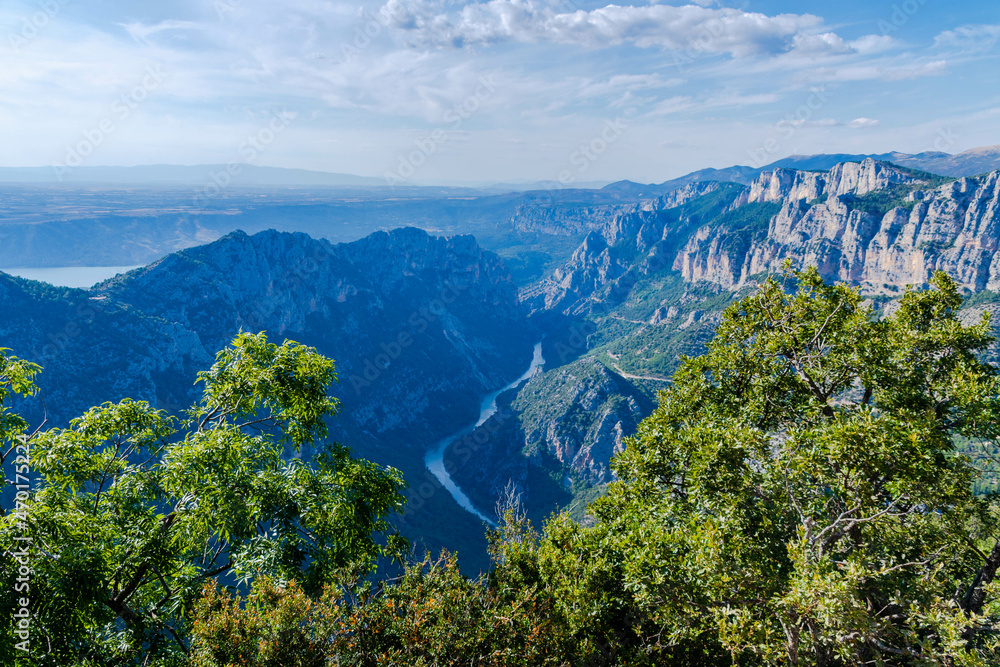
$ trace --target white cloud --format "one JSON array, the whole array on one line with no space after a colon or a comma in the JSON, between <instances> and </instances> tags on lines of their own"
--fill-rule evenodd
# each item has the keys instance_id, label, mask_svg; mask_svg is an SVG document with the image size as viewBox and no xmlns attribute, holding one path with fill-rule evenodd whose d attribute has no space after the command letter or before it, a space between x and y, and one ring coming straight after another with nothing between
<instances>
[{"instance_id":1,"label":"white cloud","mask_svg":"<svg viewBox=\"0 0 1000 667\"><path fill-rule=\"evenodd\" d=\"M388 0L379 11L384 21L399 31L408 45L419 47L465 47L505 42L573 44L596 48L625 44L710 54L728 53L736 57L779 54L793 51L812 56L850 53L888 42L873 35L849 44L833 32L819 32L823 22L820 17L807 14L782 14L771 16L728 8L714 9L691 4L682 6L663 5L635 6L608 5L594 10L559 13L532 0L489 0L465 5L459 12L448 13L434 0Z\"/></svg>"},{"instance_id":2,"label":"white cloud","mask_svg":"<svg viewBox=\"0 0 1000 667\"><path fill-rule=\"evenodd\" d=\"M978 51L991 49L1000 39L1000 24L981 24L964 26L951 30L943 31L935 37L935 46L945 48L967 51Z\"/></svg>"},{"instance_id":3,"label":"white cloud","mask_svg":"<svg viewBox=\"0 0 1000 667\"><path fill-rule=\"evenodd\" d=\"M916 65L911 64L903 65L886 65L864 64L833 67L815 68L805 73L800 77L802 81L821 82L851 82L877 80L896 81L936 76L942 76L948 73L947 61L939 60Z\"/></svg>"},{"instance_id":4,"label":"white cloud","mask_svg":"<svg viewBox=\"0 0 1000 667\"><path fill-rule=\"evenodd\" d=\"M191 21L171 20L167 20L154 24L145 24L138 22L132 22L119 25L138 43L144 46L150 46L150 38L164 33L192 31L199 31L203 29L203 25L199 23Z\"/></svg>"},{"instance_id":5,"label":"white cloud","mask_svg":"<svg viewBox=\"0 0 1000 667\"><path fill-rule=\"evenodd\" d=\"M677 78L665 79L657 74L644 74L640 75L620 74L603 81L587 81L581 88L578 95L582 98L586 98L617 94L622 94L628 92L635 93L642 90L653 90L676 86L682 84L684 80Z\"/></svg>"},{"instance_id":6,"label":"white cloud","mask_svg":"<svg viewBox=\"0 0 1000 667\"><path fill-rule=\"evenodd\" d=\"M764 105L776 102L780 99L779 95L771 93L753 94L749 95L733 92L725 92L699 101L690 96L676 96L662 100L649 111L645 116L664 116L689 111L701 111L710 109L731 108L738 108L757 105Z\"/></svg>"},{"instance_id":7,"label":"white cloud","mask_svg":"<svg viewBox=\"0 0 1000 667\"><path fill-rule=\"evenodd\" d=\"M796 35L793 41L794 45L794 51L804 56L822 56L834 54L844 54L852 52L852 48L839 36L831 32L817 34L804 34Z\"/></svg>"},{"instance_id":8,"label":"white cloud","mask_svg":"<svg viewBox=\"0 0 1000 667\"><path fill-rule=\"evenodd\" d=\"M887 35L873 35L864 36L848 43L849 47L855 52L862 55L870 55L884 52L893 48L899 47L899 42L892 37Z\"/></svg>"},{"instance_id":9,"label":"white cloud","mask_svg":"<svg viewBox=\"0 0 1000 667\"><path fill-rule=\"evenodd\" d=\"M905 67L886 69L884 72L884 78L891 80L903 80L929 76L942 76L948 73L947 61L941 60L926 63L915 67Z\"/></svg>"},{"instance_id":10,"label":"white cloud","mask_svg":"<svg viewBox=\"0 0 1000 667\"><path fill-rule=\"evenodd\" d=\"M853 120L848 123L848 127L852 129L862 129L878 127L882 123L878 120L865 117L860 117Z\"/></svg>"}]
</instances>

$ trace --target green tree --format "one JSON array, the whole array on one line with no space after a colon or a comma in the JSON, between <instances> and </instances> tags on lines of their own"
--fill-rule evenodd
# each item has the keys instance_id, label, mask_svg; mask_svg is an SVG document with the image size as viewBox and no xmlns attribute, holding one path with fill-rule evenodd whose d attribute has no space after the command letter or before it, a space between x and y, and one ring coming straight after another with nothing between
<instances>
[{"instance_id":1,"label":"green tree","mask_svg":"<svg viewBox=\"0 0 1000 667\"><path fill-rule=\"evenodd\" d=\"M274 667L336 664L341 666L370 667L396 665L506 667L585 665L603 664L574 659L593 647L577 647L555 606L551 592L540 586L534 565L538 537L522 519L491 534L497 566L492 572L472 580L461 574L453 553L409 565L401 576L347 599L328 588L321 596L310 598L297 585L277 586L270 580L258 580L251 593L242 599L210 586L196 606L192 658L193 667Z\"/></svg>"},{"instance_id":2,"label":"green tree","mask_svg":"<svg viewBox=\"0 0 1000 667\"><path fill-rule=\"evenodd\" d=\"M613 465L620 480L591 508L599 522L588 539L592 553L615 554L623 586L656 632L643 631L648 651L676 661L699 650L710 664L861 665L986 664L995 660L996 605L991 593L1000 556L996 515L989 502L970 491L978 470L953 451L953 436L993 440L1000 434L1000 387L995 369L976 357L993 340L987 316L974 326L963 326L956 315L963 301L953 280L936 273L929 291L906 291L893 315L879 320L854 288L824 284L815 269L785 276L793 285L769 278L756 294L728 308L706 355L683 360L654 414L644 422Z\"/></svg>"},{"instance_id":3,"label":"green tree","mask_svg":"<svg viewBox=\"0 0 1000 667\"><path fill-rule=\"evenodd\" d=\"M24 520L32 540L31 614L32 618L31 656L24 664L52 665L181 664L187 659L190 612L206 581L248 582L257 575L299 580L308 592L327 586L351 586L374 569L379 559L398 558L407 545L389 524L389 516L403 507L401 473L354 458L339 444L320 448L309 464L294 454L303 446L321 442L327 435L326 418L337 413L338 402L326 394L335 377L333 363L311 348L287 341L278 347L261 334L240 334L197 379L203 388L203 399L179 421L141 401L126 400L93 408L65 428L38 433L31 441L31 462L38 479ZM8 361L10 386L23 393L31 390L30 374L38 369ZM4 546L11 543L18 526L6 516L0 528ZM12 434L25 426L17 418L1 422ZM7 576L15 565L7 553L2 565Z\"/></svg>"},{"instance_id":4,"label":"green tree","mask_svg":"<svg viewBox=\"0 0 1000 667\"><path fill-rule=\"evenodd\" d=\"M0 469L3 473L4 481L0 494L0 526L4 527L3 556L0 560L0 577L4 591L0 598L0 616L14 620L5 624L0 635L0 664L13 664L17 655L16 645L26 640L13 632L22 613L19 601L23 599L26 575L18 581L20 564L17 559L26 560L22 553L22 543L12 538L25 537L19 529L23 524L21 513L29 497L30 473L28 444L31 436L25 432L29 424L10 409L8 402L12 395L31 396L37 392L33 379L40 370L39 366L9 355L9 350L0 347Z\"/></svg>"}]
</instances>

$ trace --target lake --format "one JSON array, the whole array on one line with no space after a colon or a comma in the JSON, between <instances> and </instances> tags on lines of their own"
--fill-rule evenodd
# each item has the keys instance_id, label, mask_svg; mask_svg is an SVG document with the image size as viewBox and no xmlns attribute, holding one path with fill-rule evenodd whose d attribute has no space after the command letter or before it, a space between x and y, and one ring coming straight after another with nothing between
<instances>
[{"instance_id":1,"label":"lake","mask_svg":"<svg viewBox=\"0 0 1000 667\"><path fill-rule=\"evenodd\" d=\"M41 281L60 287L89 288L107 279L140 267L136 266L105 266L103 267L58 267L36 268L4 268L0 270L8 274L32 280Z\"/></svg>"}]
</instances>

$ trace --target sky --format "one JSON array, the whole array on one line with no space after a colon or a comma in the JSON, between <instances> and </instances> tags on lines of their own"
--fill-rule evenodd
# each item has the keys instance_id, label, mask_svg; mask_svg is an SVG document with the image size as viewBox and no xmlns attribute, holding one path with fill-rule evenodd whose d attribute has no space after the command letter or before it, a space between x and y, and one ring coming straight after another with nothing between
<instances>
[{"instance_id":1,"label":"sky","mask_svg":"<svg viewBox=\"0 0 1000 667\"><path fill-rule=\"evenodd\" d=\"M179 164L255 164L383 177L387 183L447 184L557 180L567 184L626 179L650 184L709 167L764 164L792 154L959 151L1000 142L1000 4L995 0L687 0L609 4L604 0L377 0L373 1L275 0L5 0L0 7L0 166L45 166L57 171L100 165Z\"/></svg>"}]
</instances>

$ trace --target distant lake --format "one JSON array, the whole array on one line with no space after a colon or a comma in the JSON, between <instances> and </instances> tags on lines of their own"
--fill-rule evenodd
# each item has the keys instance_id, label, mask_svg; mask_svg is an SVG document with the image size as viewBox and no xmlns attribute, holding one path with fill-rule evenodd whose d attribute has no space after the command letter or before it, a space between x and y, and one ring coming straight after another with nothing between
<instances>
[{"instance_id":1,"label":"distant lake","mask_svg":"<svg viewBox=\"0 0 1000 667\"><path fill-rule=\"evenodd\" d=\"M136 266L104 266L102 267L61 267L39 268L4 268L0 270L11 275L33 280L45 282L55 286L81 288L89 288L104 280L140 267Z\"/></svg>"}]
</instances>

